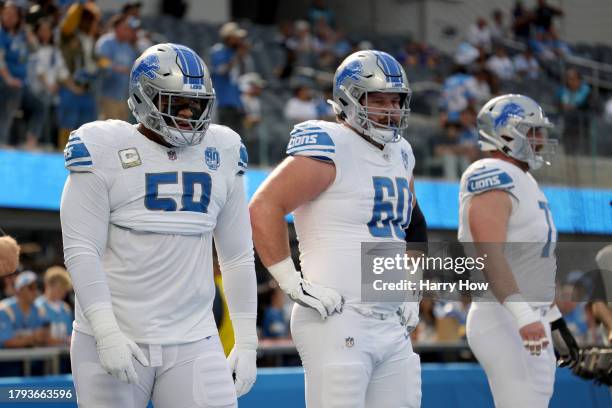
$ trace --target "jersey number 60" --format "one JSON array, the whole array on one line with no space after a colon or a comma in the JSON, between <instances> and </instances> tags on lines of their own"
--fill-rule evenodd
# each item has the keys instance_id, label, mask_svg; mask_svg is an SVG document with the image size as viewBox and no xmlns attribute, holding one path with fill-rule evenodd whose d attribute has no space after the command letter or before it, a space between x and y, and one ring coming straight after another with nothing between
<instances>
[{"instance_id":1,"label":"jersey number 60","mask_svg":"<svg viewBox=\"0 0 612 408\"><path fill-rule=\"evenodd\" d=\"M210 201L212 185L211 177L208 173L202 172L182 172L182 184L183 192L181 198L181 202L182 206L179 211L190 211L203 213L207 213L208 208ZM150 210L159 211L177 211L177 202L172 198L167 197L161 198L158 196L159 184L178 184L178 172L169 172L167 173L146 173L145 178L146 182L145 207ZM194 199L195 187L198 183L201 187L201 193L199 199Z\"/></svg>"},{"instance_id":2,"label":"jersey number 60","mask_svg":"<svg viewBox=\"0 0 612 408\"><path fill-rule=\"evenodd\" d=\"M409 224L412 210L412 193L409 186L409 182L404 178L398 177L394 180L388 177L373 177L373 185L375 194L374 199L373 214L371 219L367 225L372 236L381 238L392 237L393 232L397 238L402 239L406 236L404 230ZM392 198L396 198L397 202L395 209L393 203Z\"/></svg>"}]
</instances>

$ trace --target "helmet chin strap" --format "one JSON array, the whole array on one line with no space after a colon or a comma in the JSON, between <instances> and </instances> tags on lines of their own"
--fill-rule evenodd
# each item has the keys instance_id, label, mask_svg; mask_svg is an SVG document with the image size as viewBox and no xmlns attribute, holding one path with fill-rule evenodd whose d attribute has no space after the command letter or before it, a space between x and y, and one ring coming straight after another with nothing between
<instances>
[{"instance_id":1,"label":"helmet chin strap","mask_svg":"<svg viewBox=\"0 0 612 408\"><path fill-rule=\"evenodd\" d=\"M379 142L377 143L383 144L392 143L396 141L396 131L392 130L382 129L373 128L369 129L370 137L374 140Z\"/></svg>"}]
</instances>

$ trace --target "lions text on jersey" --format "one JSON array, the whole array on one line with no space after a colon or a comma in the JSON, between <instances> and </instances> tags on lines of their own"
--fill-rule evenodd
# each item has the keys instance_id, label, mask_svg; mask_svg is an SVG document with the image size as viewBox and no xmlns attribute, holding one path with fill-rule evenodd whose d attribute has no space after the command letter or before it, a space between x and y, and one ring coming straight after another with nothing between
<instances>
[{"instance_id":1,"label":"lions text on jersey","mask_svg":"<svg viewBox=\"0 0 612 408\"><path fill-rule=\"evenodd\" d=\"M348 127L342 124L322 121L308 121L294 126L286 153L292 156L304 156L334 164L336 173L335 181L315 199L297 208L294 212L294 220L299 242L301 269L305 277L315 283L335 289L344 297L347 303L358 303L361 296L360 256L361 242L380 242L403 243L405 235L404 230L409 224L414 201L410 186L415 160L410 144L402 138L398 143L387 143L382 150L365 140ZM398 305L381 305L379 306L392 309Z\"/></svg>"},{"instance_id":2,"label":"lions text on jersey","mask_svg":"<svg viewBox=\"0 0 612 408\"><path fill-rule=\"evenodd\" d=\"M493 158L487 158L475 162L465 171L461 179L459 198L460 203L458 239L462 242L473 242L469 224L469 201L476 195L495 190L506 191L511 198L512 210L508 223L506 245L506 256L522 295L533 305L550 305L554 298L555 286L556 260L554 252L557 233L547 199L532 175L509 162Z\"/></svg>"}]
</instances>

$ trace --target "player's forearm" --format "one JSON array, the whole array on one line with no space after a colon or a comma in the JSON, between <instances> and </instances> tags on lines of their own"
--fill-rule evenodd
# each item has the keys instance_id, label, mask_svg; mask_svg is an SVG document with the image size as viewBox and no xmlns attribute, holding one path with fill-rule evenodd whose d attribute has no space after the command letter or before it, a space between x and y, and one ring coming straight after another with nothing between
<instances>
[{"instance_id":1,"label":"player's forearm","mask_svg":"<svg viewBox=\"0 0 612 408\"><path fill-rule=\"evenodd\" d=\"M268 203L261 199L255 199L249 207L250 211L254 245L263 264L267 267L275 264L285 259L290 256L289 242L287 224L285 220L285 211L281 207Z\"/></svg>"},{"instance_id":2,"label":"player's forearm","mask_svg":"<svg viewBox=\"0 0 612 408\"><path fill-rule=\"evenodd\" d=\"M518 293L519 289L503 250L504 244L498 243L492 243L482 244L474 243L477 249L479 256L485 259L485 267L483 271L485 275L486 279L489 284L489 288L493 293L498 301L502 303L511 295Z\"/></svg>"},{"instance_id":3,"label":"player's forearm","mask_svg":"<svg viewBox=\"0 0 612 408\"><path fill-rule=\"evenodd\" d=\"M521 328L532 323L539 321L540 317L529 304L527 300L522 297L517 284L503 250L503 243L489 243L487 244L476 244L477 248L478 254L485 259L485 265L484 272L491 291L499 302L512 314L519 328Z\"/></svg>"}]
</instances>

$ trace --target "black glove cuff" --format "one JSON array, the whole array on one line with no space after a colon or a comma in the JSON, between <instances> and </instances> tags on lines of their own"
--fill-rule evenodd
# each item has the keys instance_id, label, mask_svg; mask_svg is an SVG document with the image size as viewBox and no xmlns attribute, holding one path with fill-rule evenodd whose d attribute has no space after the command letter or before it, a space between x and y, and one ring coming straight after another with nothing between
<instances>
[{"instance_id":1,"label":"black glove cuff","mask_svg":"<svg viewBox=\"0 0 612 408\"><path fill-rule=\"evenodd\" d=\"M551 329L554 330L569 330L567 327L565 320L562 318L560 318L552 322L551 323Z\"/></svg>"}]
</instances>

